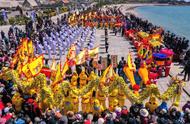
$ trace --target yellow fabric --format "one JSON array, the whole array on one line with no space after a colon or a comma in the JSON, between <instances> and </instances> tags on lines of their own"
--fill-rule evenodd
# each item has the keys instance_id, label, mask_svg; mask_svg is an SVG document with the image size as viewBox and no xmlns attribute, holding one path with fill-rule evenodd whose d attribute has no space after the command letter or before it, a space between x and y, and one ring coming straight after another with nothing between
<instances>
[{"instance_id":1,"label":"yellow fabric","mask_svg":"<svg viewBox=\"0 0 190 124\"><path fill-rule=\"evenodd\" d=\"M76 56L76 46L73 44L72 44L69 50L67 55L67 59L74 59Z\"/></svg>"},{"instance_id":2,"label":"yellow fabric","mask_svg":"<svg viewBox=\"0 0 190 124\"><path fill-rule=\"evenodd\" d=\"M24 100L22 97L21 98L19 93L16 93L12 98L12 103L15 107L16 111L19 112L22 108L22 104L24 101Z\"/></svg>"},{"instance_id":3,"label":"yellow fabric","mask_svg":"<svg viewBox=\"0 0 190 124\"><path fill-rule=\"evenodd\" d=\"M71 83L72 87L76 87L77 85L77 83L78 75L75 71L71 79Z\"/></svg>"},{"instance_id":4,"label":"yellow fabric","mask_svg":"<svg viewBox=\"0 0 190 124\"><path fill-rule=\"evenodd\" d=\"M138 73L145 85L147 83L149 79L148 74L148 70L145 64L144 67L140 67L138 71Z\"/></svg>"},{"instance_id":5,"label":"yellow fabric","mask_svg":"<svg viewBox=\"0 0 190 124\"><path fill-rule=\"evenodd\" d=\"M154 47L161 46L161 42L153 40L152 40L148 43L150 43L152 47Z\"/></svg>"},{"instance_id":6,"label":"yellow fabric","mask_svg":"<svg viewBox=\"0 0 190 124\"><path fill-rule=\"evenodd\" d=\"M20 61L19 60L17 67L17 69L15 69L19 72L17 73L20 74L22 73L22 65Z\"/></svg>"},{"instance_id":7,"label":"yellow fabric","mask_svg":"<svg viewBox=\"0 0 190 124\"><path fill-rule=\"evenodd\" d=\"M150 50L146 49L146 51L144 55L143 54L143 58L147 58L146 57L148 54Z\"/></svg>"},{"instance_id":8,"label":"yellow fabric","mask_svg":"<svg viewBox=\"0 0 190 124\"><path fill-rule=\"evenodd\" d=\"M30 71L32 74L34 76L40 72L43 66L43 62L44 56L42 55L38 57L29 64L28 66L30 70Z\"/></svg>"},{"instance_id":9,"label":"yellow fabric","mask_svg":"<svg viewBox=\"0 0 190 124\"><path fill-rule=\"evenodd\" d=\"M151 96L149 100L145 105L145 107L149 109L151 111L149 112L154 112L158 106L158 103L155 97L153 96Z\"/></svg>"},{"instance_id":10,"label":"yellow fabric","mask_svg":"<svg viewBox=\"0 0 190 124\"><path fill-rule=\"evenodd\" d=\"M99 47L97 47L93 49L88 51L89 56L92 58L96 57L96 56L99 52Z\"/></svg>"},{"instance_id":11,"label":"yellow fabric","mask_svg":"<svg viewBox=\"0 0 190 124\"><path fill-rule=\"evenodd\" d=\"M92 92L91 91L86 94L82 96L82 104L86 104L89 103L92 96Z\"/></svg>"},{"instance_id":12,"label":"yellow fabric","mask_svg":"<svg viewBox=\"0 0 190 124\"><path fill-rule=\"evenodd\" d=\"M149 36L149 34L145 32L138 32L139 37L144 38L150 37Z\"/></svg>"},{"instance_id":13,"label":"yellow fabric","mask_svg":"<svg viewBox=\"0 0 190 124\"><path fill-rule=\"evenodd\" d=\"M117 100L118 96L117 98L118 94L118 89L116 87L116 90L115 88L109 96L109 105L112 106L113 106L113 104L116 98Z\"/></svg>"},{"instance_id":14,"label":"yellow fabric","mask_svg":"<svg viewBox=\"0 0 190 124\"><path fill-rule=\"evenodd\" d=\"M97 99L95 99L93 103L93 108L94 113L98 113L96 112L101 113L104 109L99 100ZM96 110L95 111L94 107L96 107L100 109Z\"/></svg>"},{"instance_id":15,"label":"yellow fabric","mask_svg":"<svg viewBox=\"0 0 190 124\"><path fill-rule=\"evenodd\" d=\"M149 52L147 58L147 59L151 59L152 57L152 50L149 50Z\"/></svg>"},{"instance_id":16,"label":"yellow fabric","mask_svg":"<svg viewBox=\"0 0 190 124\"><path fill-rule=\"evenodd\" d=\"M30 57L33 57L34 51L33 43L31 39L29 42L28 40L28 52Z\"/></svg>"},{"instance_id":17,"label":"yellow fabric","mask_svg":"<svg viewBox=\"0 0 190 124\"><path fill-rule=\"evenodd\" d=\"M127 62L129 69L134 70L136 69L134 62L133 64L131 53L129 53L127 58Z\"/></svg>"},{"instance_id":18,"label":"yellow fabric","mask_svg":"<svg viewBox=\"0 0 190 124\"><path fill-rule=\"evenodd\" d=\"M62 75L65 75L66 72L69 68L68 62L66 61L63 67L62 71Z\"/></svg>"},{"instance_id":19,"label":"yellow fabric","mask_svg":"<svg viewBox=\"0 0 190 124\"><path fill-rule=\"evenodd\" d=\"M25 39L23 39L22 45L22 49L24 52L28 52L28 41L25 37Z\"/></svg>"},{"instance_id":20,"label":"yellow fabric","mask_svg":"<svg viewBox=\"0 0 190 124\"><path fill-rule=\"evenodd\" d=\"M84 63L86 59L85 60L86 56L86 50L81 51L77 56L76 59L76 64L79 65Z\"/></svg>"},{"instance_id":21,"label":"yellow fabric","mask_svg":"<svg viewBox=\"0 0 190 124\"><path fill-rule=\"evenodd\" d=\"M31 78L32 76L32 74L29 68L29 64L27 64L22 67L22 71L27 78ZM19 66L19 68L20 68L20 67Z\"/></svg>"},{"instance_id":22,"label":"yellow fabric","mask_svg":"<svg viewBox=\"0 0 190 124\"><path fill-rule=\"evenodd\" d=\"M56 76L55 77L54 83L58 82L62 80L61 68L61 64L60 62L57 66Z\"/></svg>"},{"instance_id":23,"label":"yellow fabric","mask_svg":"<svg viewBox=\"0 0 190 124\"><path fill-rule=\"evenodd\" d=\"M144 53L143 49L143 45L142 44L138 50L138 54L141 58L142 57Z\"/></svg>"},{"instance_id":24,"label":"yellow fabric","mask_svg":"<svg viewBox=\"0 0 190 124\"><path fill-rule=\"evenodd\" d=\"M113 69L112 65L110 65L110 67L109 65L103 73L102 77L101 78L101 82L104 82L105 84L106 80L107 79L112 78L115 74L114 70Z\"/></svg>"},{"instance_id":25,"label":"yellow fabric","mask_svg":"<svg viewBox=\"0 0 190 124\"><path fill-rule=\"evenodd\" d=\"M64 98L64 108L66 112L68 111L72 111L73 110L73 106L71 97L69 96L68 96Z\"/></svg>"},{"instance_id":26,"label":"yellow fabric","mask_svg":"<svg viewBox=\"0 0 190 124\"><path fill-rule=\"evenodd\" d=\"M11 61L11 67L14 68L14 67L18 61L18 52L15 54L14 55Z\"/></svg>"},{"instance_id":27,"label":"yellow fabric","mask_svg":"<svg viewBox=\"0 0 190 124\"><path fill-rule=\"evenodd\" d=\"M83 70L80 74L79 76L80 80L80 88L81 88L86 85L88 77L87 76L85 73L85 70Z\"/></svg>"},{"instance_id":28,"label":"yellow fabric","mask_svg":"<svg viewBox=\"0 0 190 124\"><path fill-rule=\"evenodd\" d=\"M155 39L160 40L161 36L160 34L152 34L152 39Z\"/></svg>"},{"instance_id":29,"label":"yellow fabric","mask_svg":"<svg viewBox=\"0 0 190 124\"><path fill-rule=\"evenodd\" d=\"M118 96L119 97L117 97L119 102L119 106L124 106L125 101L126 97L126 96L123 90L119 89Z\"/></svg>"},{"instance_id":30,"label":"yellow fabric","mask_svg":"<svg viewBox=\"0 0 190 124\"><path fill-rule=\"evenodd\" d=\"M56 62L54 58L52 61L51 70L56 71Z\"/></svg>"},{"instance_id":31,"label":"yellow fabric","mask_svg":"<svg viewBox=\"0 0 190 124\"><path fill-rule=\"evenodd\" d=\"M134 86L136 83L134 78L134 74L133 70L132 70L127 66L126 65L123 69L123 70L125 74L128 78L132 86Z\"/></svg>"}]
</instances>

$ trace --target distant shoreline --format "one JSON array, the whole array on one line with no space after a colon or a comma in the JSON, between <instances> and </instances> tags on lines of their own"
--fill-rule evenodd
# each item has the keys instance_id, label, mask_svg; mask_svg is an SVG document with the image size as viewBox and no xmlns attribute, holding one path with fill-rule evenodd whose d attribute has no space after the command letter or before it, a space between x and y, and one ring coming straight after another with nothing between
<instances>
[{"instance_id":1,"label":"distant shoreline","mask_svg":"<svg viewBox=\"0 0 190 124\"><path fill-rule=\"evenodd\" d=\"M139 15L137 11L134 10L139 7L152 6L190 6L189 2L188 4L173 4L165 3L167 4L163 3L130 3L128 4L121 4L113 5L115 4L109 6L119 6L117 7L121 6L121 10L123 14L129 13L134 14L134 15L139 17Z\"/></svg>"},{"instance_id":2,"label":"distant shoreline","mask_svg":"<svg viewBox=\"0 0 190 124\"><path fill-rule=\"evenodd\" d=\"M135 15L135 16L140 18L144 20L147 20L152 23L149 19L146 19L142 14L141 16L140 12L137 11L136 8L141 7L157 6L175 6L173 7L182 6L189 6L187 5L178 5L164 4L129 4L131 5L127 4L129 5L122 5L124 6L120 8L121 12L125 15L127 14L131 14ZM182 37L186 37L186 39L190 40L188 36L180 35L176 32L175 34L178 36ZM169 29L164 29L167 31L169 31Z\"/></svg>"},{"instance_id":3,"label":"distant shoreline","mask_svg":"<svg viewBox=\"0 0 190 124\"><path fill-rule=\"evenodd\" d=\"M138 13L134 10L139 7L150 6L170 6L170 4L166 4L152 3L130 3L128 4L121 4L113 5L115 4L109 5L107 6L115 6L120 7L120 9L123 14L130 13L135 15L138 16Z\"/></svg>"}]
</instances>

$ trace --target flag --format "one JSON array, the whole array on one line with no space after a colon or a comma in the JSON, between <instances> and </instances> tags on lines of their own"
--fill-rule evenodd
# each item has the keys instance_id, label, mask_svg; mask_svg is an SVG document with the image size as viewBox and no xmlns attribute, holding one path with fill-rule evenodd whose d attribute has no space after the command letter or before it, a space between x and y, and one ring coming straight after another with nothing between
<instances>
[{"instance_id":1,"label":"flag","mask_svg":"<svg viewBox=\"0 0 190 124\"><path fill-rule=\"evenodd\" d=\"M72 44L69 50L67 55L67 59L74 59L76 56L76 45Z\"/></svg>"},{"instance_id":2,"label":"flag","mask_svg":"<svg viewBox=\"0 0 190 124\"><path fill-rule=\"evenodd\" d=\"M28 78L31 78L32 76L32 74L29 68L29 64L27 64L23 66L22 69L23 74Z\"/></svg>"},{"instance_id":3,"label":"flag","mask_svg":"<svg viewBox=\"0 0 190 124\"><path fill-rule=\"evenodd\" d=\"M148 55L150 50L146 49L146 51L144 55L143 54L143 58L145 58L146 59Z\"/></svg>"},{"instance_id":4,"label":"flag","mask_svg":"<svg viewBox=\"0 0 190 124\"><path fill-rule=\"evenodd\" d=\"M37 75L41 70L43 66L44 63L43 62L44 56L42 55L38 57L29 64L28 66L33 76Z\"/></svg>"},{"instance_id":5,"label":"flag","mask_svg":"<svg viewBox=\"0 0 190 124\"><path fill-rule=\"evenodd\" d=\"M143 45L141 45L138 51L138 56L141 57L142 57L144 53L143 49Z\"/></svg>"},{"instance_id":6,"label":"flag","mask_svg":"<svg viewBox=\"0 0 190 124\"><path fill-rule=\"evenodd\" d=\"M109 79L115 75L115 73L111 64L110 67L109 65L103 73L101 80L101 82L105 82L108 78Z\"/></svg>"},{"instance_id":7,"label":"flag","mask_svg":"<svg viewBox=\"0 0 190 124\"><path fill-rule=\"evenodd\" d=\"M66 61L63 67L62 71L62 75L65 75L66 71L70 68L69 67L68 61Z\"/></svg>"},{"instance_id":8,"label":"flag","mask_svg":"<svg viewBox=\"0 0 190 124\"><path fill-rule=\"evenodd\" d=\"M33 58L34 53L34 49L32 40L28 41L27 47L28 45L27 49L28 47L28 53L31 58Z\"/></svg>"},{"instance_id":9,"label":"flag","mask_svg":"<svg viewBox=\"0 0 190 124\"><path fill-rule=\"evenodd\" d=\"M23 38L22 41L22 50L25 56L28 52L28 39L27 38Z\"/></svg>"},{"instance_id":10,"label":"flag","mask_svg":"<svg viewBox=\"0 0 190 124\"><path fill-rule=\"evenodd\" d=\"M76 59L76 64L78 65L83 64L86 60L86 50L81 51L77 56Z\"/></svg>"},{"instance_id":11,"label":"flag","mask_svg":"<svg viewBox=\"0 0 190 124\"><path fill-rule=\"evenodd\" d=\"M127 58L127 62L129 69L134 69L135 68L135 64L133 63L131 54L130 51Z\"/></svg>"},{"instance_id":12,"label":"flag","mask_svg":"<svg viewBox=\"0 0 190 124\"><path fill-rule=\"evenodd\" d=\"M152 59L152 50L149 50L148 54L147 59Z\"/></svg>"},{"instance_id":13,"label":"flag","mask_svg":"<svg viewBox=\"0 0 190 124\"><path fill-rule=\"evenodd\" d=\"M16 63L18 63L18 52L16 52L13 56L13 58L12 58L10 67L13 68L15 67Z\"/></svg>"},{"instance_id":14,"label":"flag","mask_svg":"<svg viewBox=\"0 0 190 124\"><path fill-rule=\"evenodd\" d=\"M52 61L51 69L50 67L50 69L54 71L56 71L56 62L54 58Z\"/></svg>"},{"instance_id":15,"label":"flag","mask_svg":"<svg viewBox=\"0 0 190 124\"><path fill-rule=\"evenodd\" d=\"M105 82L106 80L106 76L108 73L110 69L111 65L110 66L109 65L103 73L101 78L101 82Z\"/></svg>"},{"instance_id":16,"label":"flag","mask_svg":"<svg viewBox=\"0 0 190 124\"><path fill-rule=\"evenodd\" d=\"M106 78L110 78L114 76L115 74L116 76L116 74L113 68L113 65L110 65L110 68L107 74L106 73Z\"/></svg>"},{"instance_id":17,"label":"flag","mask_svg":"<svg viewBox=\"0 0 190 124\"><path fill-rule=\"evenodd\" d=\"M53 84L58 82L62 80L61 66L61 64L60 62L57 66L56 77L55 75L54 83Z\"/></svg>"},{"instance_id":18,"label":"flag","mask_svg":"<svg viewBox=\"0 0 190 124\"><path fill-rule=\"evenodd\" d=\"M18 61L16 70L17 70L20 75L22 72L22 68L23 66L20 61Z\"/></svg>"},{"instance_id":19,"label":"flag","mask_svg":"<svg viewBox=\"0 0 190 124\"><path fill-rule=\"evenodd\" d=\"M22 40L21 38L21 44L18 49L18 53L19 61L23 62L22 63L22 65L24 65L28 63L28 57L29 59L28 54L28 39L27 38L23 38Z\"/></svg>"},{"instance_id":20,"label":"flag","mask_svg":"<svg viewBox=\"0 0 190 124\"><path fill-rule=\"evenodd\" d=\"M99 47L96 47L96 48L89 50L88 53L90 58L94 58L98 56L97 55L99 52Z\"/></svg>"},{"instance_id":21,"label":"flag","mask_svg":"<svg viewBox=\"0 0 190 124\"><path fill-rule=\"evenodd\" d=\"M159 40L161 39L161 35L159 34L152 34L151 38L152 36L152 39Z\"/></svg>"},{"instance_id":22,"label":"flag","mask_svg":"<svg viewBox=\"0 0 190 124\"><path fill-rule=\"evenodd\" d=\"M123 71L127 77L133 87L135 84L136 84L134 76L134 71L133 71L128 67L130 66L124 66Z\"/></svg>"}]
</instances>

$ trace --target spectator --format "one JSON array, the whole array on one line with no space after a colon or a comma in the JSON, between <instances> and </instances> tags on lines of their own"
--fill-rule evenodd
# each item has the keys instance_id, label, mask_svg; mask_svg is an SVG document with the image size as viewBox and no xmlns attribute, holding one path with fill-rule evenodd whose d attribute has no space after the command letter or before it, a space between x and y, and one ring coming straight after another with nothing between
<instances>
[{"instance_id":1,"label":"spectator","mask_svg":"<svg viewBox=\"0 0 190 124\"><path fill-rule=\"evenodd\" d=\"M111 65L111 61L110 54L108 54L107 57L107 67Z\"/></svg>"},{"instance_id":2,"label":"spectator","mask_svg":"<svg viewBox=\"0 0 190 124\"><path fill-rule=\"evenodd\" d=\"M123 56L119 62L118 67L118 72L119 76L122 76L124 74L123 69L126 62L124 59L124 58Z\"/></svg>"},{"instance_id":3,"label":"spectator","mask_svg":"<svg viewBox=\"0 0 190 124\"><path fill-rule=\"evenodd\" d=\"M190 61L189 59L185 65L184 70L185 72L184 79L182 80L186 81L186 77L187 77L187 81L189 81L190 79Z\"/></svg>"}]
</instances>

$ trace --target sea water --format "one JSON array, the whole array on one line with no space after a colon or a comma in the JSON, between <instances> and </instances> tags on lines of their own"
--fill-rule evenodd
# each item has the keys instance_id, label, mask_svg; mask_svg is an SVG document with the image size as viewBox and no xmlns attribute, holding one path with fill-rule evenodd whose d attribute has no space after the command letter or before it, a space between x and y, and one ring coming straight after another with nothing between
<instances>
[{"instance_id":1,"label":"sea water","mask_svg":"<svg viewBox=\"0 0 190 124\"><path fill-rule=\"evenodd\" d=\"M154 24L162 27L166 30L168 30L176 34L177 35L185 37L190 40L190 6L143 6L145 7L140 7L135 10L138 14L138 16L142 17L143 18L148 20Z\"/></svg>"}]
</instances>

